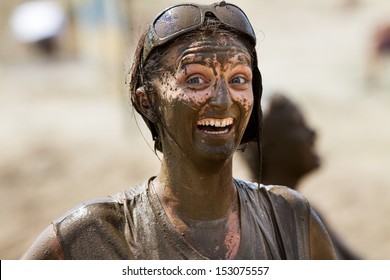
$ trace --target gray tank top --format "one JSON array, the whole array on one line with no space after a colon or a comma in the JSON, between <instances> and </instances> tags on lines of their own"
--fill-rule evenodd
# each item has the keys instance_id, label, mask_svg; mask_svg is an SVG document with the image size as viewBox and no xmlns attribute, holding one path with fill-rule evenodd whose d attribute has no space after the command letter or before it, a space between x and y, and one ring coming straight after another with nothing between
<instances>
[{"instance_id":1,"label":"gray tank top","mask_svg":"<svg viewBox=\"0 0 390 280\"><path fill-rule=\"evenodd\" d=\"M59 243L66 259L156 259L208 259L193 248L175 229L169 220L154 190L150 185L152 178L140 185L104 199L91 200L78 206L57 220L53 221ZM309 224L311 212L310 206L305 198L299 193L286 187L278 186L265 186L235 179L238 192L241 222L241 237L236 259L310 259L310 229Z\"/></svg>"}]
</instances>

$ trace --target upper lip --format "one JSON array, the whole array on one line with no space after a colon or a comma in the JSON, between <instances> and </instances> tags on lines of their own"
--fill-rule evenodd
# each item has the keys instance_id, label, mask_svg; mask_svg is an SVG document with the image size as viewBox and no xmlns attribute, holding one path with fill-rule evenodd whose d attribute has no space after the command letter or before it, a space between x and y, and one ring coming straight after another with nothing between
<instances>
[{"instance_id":1,"label":"upper lip","mask_svg":"<svg viewBox=\"0 0 390 280\"><path fill-rule=\"evenodd\" d=\"M224 118L203 118L197 121L197 125L207 126L222 127L226 127L232 125L234 120L232 117L228 117Z\"/></svg>"}]
</instances>

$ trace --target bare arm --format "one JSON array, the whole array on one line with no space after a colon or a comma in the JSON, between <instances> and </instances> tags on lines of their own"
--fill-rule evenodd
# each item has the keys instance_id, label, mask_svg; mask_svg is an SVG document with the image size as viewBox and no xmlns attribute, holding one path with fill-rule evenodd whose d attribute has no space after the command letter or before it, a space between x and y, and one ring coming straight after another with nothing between
<instances>
[{"instance_id":1,"label":"bare arm","mask_svg":"<svg viewBox=\"0 0 390 280\"><path fill-rule=\"evenodd\" d=\"M310 231L311 249L311 253L312 259L317 260L323 260L336 259L336 257L331 240L323 224L316 213L312 209L310 220Z\"/></svg>"},{"instance_id":2,"label":"bare arm","mask_svg":"<svg viewBox=\"0 0 390 280\"><path fill-rule=\"evenodd\" d=\"M64 256L57 238L55 230L52 224L45 229L33 243L27 251L22 257L21 259L32 260L57 260L64 259Z\"/></svg>"}]
</instances>

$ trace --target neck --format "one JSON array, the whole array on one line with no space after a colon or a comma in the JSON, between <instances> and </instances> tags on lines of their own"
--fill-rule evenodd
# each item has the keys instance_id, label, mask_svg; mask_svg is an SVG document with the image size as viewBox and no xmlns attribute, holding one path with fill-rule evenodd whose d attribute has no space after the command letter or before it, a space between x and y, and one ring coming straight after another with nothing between
<instances>
[{"instance_id":1,"label":"neck","mask_svg":"<svg viewBox=\"0 0 390 280\"><path fill-rule=\"evenodd\" d=\"M190 157L174 157L171 153L168 157L164 156L160 173L156 178L153 183L162 205L169 219L178 232L201 254L212 259L231 259L235 257L238 251L240 240L239 206L236 187L233 182L232 173L232 159L221 162L214 162L210 160L200 163L194 163Z\"/></svg>"},{"instance_id":2,"label":"neck","mask_svg":"<svg viewBox=\"0 0 390 280\"><path fill-rule=\"evenodd\" d=\"M194 164L189 157L177 159L168 158L164 156L160 172L154 183L158 195L164 207L176 215L183 215L191 219L198 220L208 220L219 219L227 215L236 201L236 190L233 183L232 170L232 161L229 160L223 163L214 163Z\"/></svg>"}]
</instances>

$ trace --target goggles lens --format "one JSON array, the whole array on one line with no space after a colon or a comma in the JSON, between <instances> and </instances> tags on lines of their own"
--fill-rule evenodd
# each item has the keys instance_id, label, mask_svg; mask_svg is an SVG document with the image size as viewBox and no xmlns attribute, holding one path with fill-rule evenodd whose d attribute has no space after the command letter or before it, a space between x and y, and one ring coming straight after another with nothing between
<instances>
[{"instance_id":1,"label":"goggles lens","mask_svg":"<svg viewBox=\"0 0 390 280\"><path fill-rule=\"evenodd\" d=\"M225 5L221 5L215 6L215 14L220 21L226 25L248 35L255 41L256 37L253 29L247 17L243 11L238 7L231 4L227 4Z\"/></svg>"},{"instance_id":2,"label":"goggles lens","mask_svg":"<svg viewBox=\"0 0 390 280\"><path fill-rule=\"evenodd\" d=\"M199 26L201 23L201 13L200 8L192 5L183 5L174 7L168 10L159 16L154 22L153 26L156 34L160 40L163 40L169 38L189 29L195 26Z\"/></svg>"},{"instance_id":3,"label":"goggles lens","mask_svg":"<svg viewBox=\"0 0 390 280\"><path fill-rule=\"evenodd\" d=\"M234 5L225 3L223 0L222 2L209 5L202 5L186 4L174 6L162 12L153 22L149 29L142 56L144 61L146 60L152 49L165 43L177 37L181 34L186 33L200 26L204 23L207 13L211 13L216 17L224 24L232 28L249 36L255 43L256 37L254 31L245 13L238 7Z\"/></svg>"}]
</instances>

